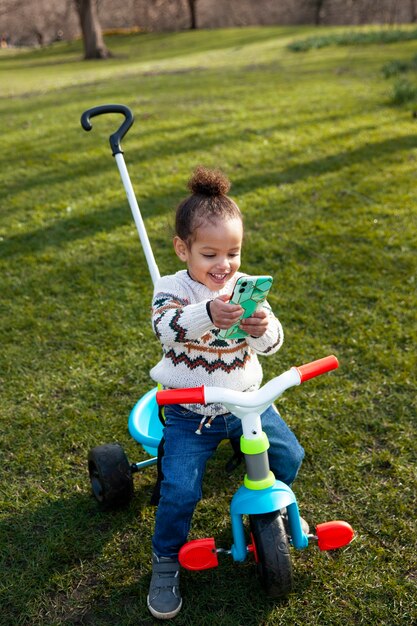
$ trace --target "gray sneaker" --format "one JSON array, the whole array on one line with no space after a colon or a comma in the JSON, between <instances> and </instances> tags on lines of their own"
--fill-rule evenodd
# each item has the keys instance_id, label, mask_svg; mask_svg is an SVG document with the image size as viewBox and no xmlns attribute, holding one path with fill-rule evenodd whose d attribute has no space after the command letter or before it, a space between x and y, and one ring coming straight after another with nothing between
<instances>
[{"instance_id":1,"label":"gray sneaker","mask_svg":"<svg viewBox=\"0 0 417 626\"><path fill-rule=\"evenodd\" d=\"M179 574L180 566L177 558L158 557L153 553L153 567L147 603L148 608L152 615L159 619L170 619L176 616L179 612L182 606L182 601L179 586Z\"/></svg>"}]
</instances>

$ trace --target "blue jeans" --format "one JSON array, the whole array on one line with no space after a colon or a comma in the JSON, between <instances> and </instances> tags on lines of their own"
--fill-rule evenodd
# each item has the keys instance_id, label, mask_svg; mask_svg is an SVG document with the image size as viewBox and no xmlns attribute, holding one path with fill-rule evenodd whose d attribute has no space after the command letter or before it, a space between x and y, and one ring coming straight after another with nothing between
<instances>
[{"instance_id":1,"label":"blue jeans","mask_svg":"<svg viewBox=\"0 0 417 626\"><path fill-rule=\"evenodd\" d=\"M178 405L172 405L165 408L164 451L162 462L163 480L161 486L161 495L156 515L155 531L152 541L153 552L158 556L174 557L187 539L195 507L202 497L202 485L206 464L222 440L239 438L242 434L241 420L230 413L218 416L213 420L209 429L203 427L201 436L196 432L202 417ZM272 405L262 415L262 424L270 443L270 447L268 451L270 466L276 478L289 485L294 481L304 456L304 451L295 436Z\"/></svg>"}]
</instances>

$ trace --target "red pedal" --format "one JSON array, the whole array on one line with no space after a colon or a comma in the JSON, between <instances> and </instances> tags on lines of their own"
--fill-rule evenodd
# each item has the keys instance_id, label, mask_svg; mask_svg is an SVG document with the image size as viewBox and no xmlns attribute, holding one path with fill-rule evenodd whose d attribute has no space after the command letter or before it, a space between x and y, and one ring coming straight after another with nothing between
<instances>
[{"instance_id":1,"label":"red pedal","mask_svg":"<svg viewBox=\"0 0 417 626\"><path fill-rule=\"evenodd\" d=\"M178 555L181 566L189 570L195 571L213 568L218 566L218 560L214 537L205 539L199 539L188 542L182 546Z\"/></svg>"},{"instance_id":2,"label":"red pedal","mask_svg":"<svg viewBox=\"0 0 417 626\"><path fill-rule=\"evenodd\" d=\"M354 537L354 531L348 523L344 521L330 521L317 525L316 530L316 534L318 538L318 546L320 550L331 550L340 548L350 543Z\"/></svg>"}]
</instances>

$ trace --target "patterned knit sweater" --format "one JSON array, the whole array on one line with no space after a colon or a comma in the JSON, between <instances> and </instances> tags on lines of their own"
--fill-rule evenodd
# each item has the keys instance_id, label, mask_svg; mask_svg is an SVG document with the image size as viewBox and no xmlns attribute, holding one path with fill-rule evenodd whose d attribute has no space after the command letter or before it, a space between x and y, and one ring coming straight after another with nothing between
<instances>
[{"instance_id":1,"label":"patterned knit sweater","mask_svg":"<svg viewBox=\"0 0 417 626\"><path fill-rule=\"evenodd\" d=\"M222 339L218 337L219 331L210 319L207 309L207 302L221 295L231 294L236 279L244 274L239 273L220 291L211 291L204 285L193 280L185 269L173 275L162 277L155 285L152 307L152 320L154 331L163 346L163 357L150 373L153 380L167 388L193 387L203 385L224 387L239 391L250 391L258 389L262 381L262 369L256 354L269 355L274 353L282 346L283 332L280 322L273 314L266 301L263 306L269 316L269 324L266 333L260 338L247 337L243 339ZM226 409L221 405L183 405L189 409L206 416L225 413Z\"/></svg>"}]
</instances>

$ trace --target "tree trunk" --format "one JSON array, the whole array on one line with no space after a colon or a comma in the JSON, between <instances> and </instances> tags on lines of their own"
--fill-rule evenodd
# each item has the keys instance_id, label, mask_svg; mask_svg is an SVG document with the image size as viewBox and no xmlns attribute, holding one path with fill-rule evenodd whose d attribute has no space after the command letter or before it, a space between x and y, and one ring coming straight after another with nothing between
<instances>
[{"instance_id":1,"label":"tree trunk","mask_svg":"<svg viewBox=\"0 0 417 626\"><path fill-rule=\"evenodd\" d=\"M196 4L197 0L188 0L188 4L190 13L190 29L194 30L198 28L197 25Z\"/></svg>"},{"instance_id":2,"label":"tree trunk","mask_svg":"<svg viewBox=\"0 0 417 626\"><path fill-rule=\"evenodd\" d=\"M416 5L415 0L410 0L410 11L411 15L410 20L413 24L414 23L417 21L417 9Z\"/></svg>"},{"instance_id":3,"label":"tree trunk","mask_svg":"<svg viewBox=\"0 0 417 626\"><path fill-rule=\"evenodd\" d=\"M107 48L104 42L101 26L98 18L97 5L96 0L75 0L76 8L79 16L83 39L85 55L85 59L105 59L111 57L111 53Z\"/></svg>"},{"instance_id":4,"label":"tree trunk","mask_svg":"<svg viewBox=\"0 0 417 626\"><path fill-rule=\"evenodd\" d=\"M321 25L322 21L322 14L323 6L325 2L325 0L312 0L312 3L314 11L314 24L317 26Z\"/></svg>"}]
</instances>

